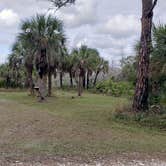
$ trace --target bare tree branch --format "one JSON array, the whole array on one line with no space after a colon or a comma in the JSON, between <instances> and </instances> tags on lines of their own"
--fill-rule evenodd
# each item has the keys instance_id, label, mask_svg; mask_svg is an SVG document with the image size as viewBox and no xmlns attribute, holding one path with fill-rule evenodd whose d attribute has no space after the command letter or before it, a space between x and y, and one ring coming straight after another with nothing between
<instances>
[{"instance_id":1,"label":"bare tree branch","mask_svg":"<svg viewBox=\"0 0 166 166\"><path fill-rule=\"evenodd\" d=\"M60 8L67 5L67 4L71 4L75 2L75 0L47 0L53 3L53 5L59 9Z\"/></svg>"},{"instance_id":2,"label":"bare tree branch","mask_svg":"<svg viewBox=\"0 0 166 166\"><path fill-rule=\"evenodd\" d=\"M146 17L151 17L153 13L153 11L156 5L157 5L157 1L159 0L154 0L153 4L151 8L148 12Z\"/></svg>"}]
</instances>

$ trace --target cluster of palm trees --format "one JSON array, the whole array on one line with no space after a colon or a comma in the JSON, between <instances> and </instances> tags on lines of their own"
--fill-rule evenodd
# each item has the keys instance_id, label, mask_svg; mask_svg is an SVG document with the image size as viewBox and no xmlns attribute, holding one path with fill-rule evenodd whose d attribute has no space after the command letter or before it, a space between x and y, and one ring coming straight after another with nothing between
<instances>
[{"instance_id":1,"label":"cluster of palm trees","mask_svg":"<svg viewBox=\"0 0 166 166\"><path fill-rule=\"evenodd\" d=\"M88 89L91 85L95 86L98 76L100 72L107 73L109 66L108 61L104 60L96 49L89 48L84 45L79 48L74 49L69 53L66 46L66 38L65 36L62 22L55 17L51 16L40 15L36 15L36 16L23 22L21 27L21 31L18 36L16 42L13 47L11 55L9 57L9 62L12 69L13 67L18 74L23 65L26 72L27 83L32 94L34 91L34 87L33 74L36 78L36 82L38 82L38 87L42 89L40 92L41 99L44 99L46 94L51 97L52 89L52 80L53 76L56 77L58 71L60 77L60 85L62 86L63 77L64 73L68 73L70 78L70 86L73 87L75 82L78 87L78 95L81 96L83 87ZM94 77L93 81L90 85L90 78ZM46 93L46 87L48 87L48 93ZM19 77L19 75L16 76Z\"/></svg>"}]
</instances>

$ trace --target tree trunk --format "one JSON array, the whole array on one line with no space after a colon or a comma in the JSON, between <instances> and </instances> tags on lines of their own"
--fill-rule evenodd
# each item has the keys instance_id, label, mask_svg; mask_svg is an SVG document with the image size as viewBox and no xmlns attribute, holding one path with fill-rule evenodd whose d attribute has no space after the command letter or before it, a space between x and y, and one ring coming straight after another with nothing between
<instances>
[{"instance_id":1,"label":"tree trunk","mask_svg":"<svg viewBox=\"0 0 166 166\"><path fill-rule=\"evenodd\" d=\"M99 71L97 71L95 77L93 85L94 87L96 84L99 73Z\"/></svg>"},{"instance_id":2,"label":"tree trunk","mask_svg":"<svg viewBox=\"0 0 166 166\"><path fill-rule=\"evenodd\" d=\"M85 90L86 86L86 73L84 73L82 80L83 87Z\"/></svg>"},{"instance_id":3,"label":"tree trunk","mask_svg":"<svg viewBox=\"0 0 166 166\"><path fill-rule=\"evenodd\" d=\"M142 111L144 111L148 109L148 104L149 86L149 60L151 48L151 31L152 27L153 9L154 7L153 0L142 0L142 23L141 43L141 48L140 48L138 65L137 74L137 79L135 93L133 103L133 110L137 112Z\"/></svg>"},{"instance_id":4,"label":"tree trunk","mask_svg":"<svg viewBox=\"0 0 166 166\"><path fill-rule=\"evenodd\" d=\"M60 88L64 87L63 86L63 74L60 70Z\"/></svg>"},{"instance_id":5,"label":"tree trunk","mask_svg":"<svg viewBox=\"0 0 166 166\"><path fill-rule=\"evenodd\" d=\"M82 96L82 87L83 83L82 85L83 80L82 76L79 76L78 81L78 96Z\"/></svg>"},{"instance_id":6,"label":"tree trunk","mask_svg":"<svg viewBox=\"0 0 166 166\"><path fill-rule=\"evenodd\" d=\"M50 97L52 94L52 74L50 70L48 72L48 96Z\"/></svg>"},{"instance_id":7,"label":"tree trunk","mask_svg":"<svg viewBox=\"0 0 166 166\"><path fill-rule=\"evenodd\" d=\"M7 75L6 80L6 88L7 90L10 86L10 77L11 76Z\"/></svg>"},{"instance_id":8,"label":"tree trunk","mask_svg":"<svg viewBox=\"0 0 166 166\"><path fill-rule=\"evenodd\" d=\"M42 101L41 102L45 100L47 95L48 95L47 89L46 87L47 83L47 79L48 65L46 54L46 48L41 48L40 53L39 55L41 55L37 58L39 58L37 62L36 67L38 71L39 79L38 78L39 94L40 100L38 101Z\"/></svg>"},{"instance_id":9,"label":"tree trunk","mask_svg":"<svg viewBox=\"0 0 166 166\"><path fill-rule=\"evenodd\" d=\"M72 72L70 70L69 74L70 80L70 87L73 88L73 81Z\"/></svg>"},{"instance_id":10,"label":"tree trunk","mask_svg":"<svg viewBox=\"0 0 166 166\"><path fill-rule=\"evenodd\" d=\"M87 89L89 89L89 71L87 71Z\"/></svg>"},{"instance_id":11,"label":"tree trunk","mask_svg":"<svg viewBox=\"0 0 166 166\"><path fill-rule=\"evenodd\" d=\"M83 80L84 74L85 72L83 67L81 66L80 66L76 73L76 76L78 76L78 81L77 85L78 89L78 96L82 96L83 88Z\"/></svg>"},{"instance_id":12,"label":"tree trunk","mask_svg":"<svg viewBox=\"0 0 166 166\"><path fill-rule=\"evenodd\" d=\"M28 88L29 86L30 95L34 95L34 85L32 75L32 70L34 69L30 68L28 70L27 68L28 80Z\"/></svg>"},{"instance_id":13,"label":"tree trunk","mask_svg":"<svg viewBox=\"0 0 166 166\"><path fill-rule=\"evenodd\" d=\"M40 102L44 101L47 95L46 83L47 81L46 82L47 78L46 75L43 75L41 79L40 77L38 80L39 91L39 95L40 99L39 100Z\"/></svg>"}]
</instances>

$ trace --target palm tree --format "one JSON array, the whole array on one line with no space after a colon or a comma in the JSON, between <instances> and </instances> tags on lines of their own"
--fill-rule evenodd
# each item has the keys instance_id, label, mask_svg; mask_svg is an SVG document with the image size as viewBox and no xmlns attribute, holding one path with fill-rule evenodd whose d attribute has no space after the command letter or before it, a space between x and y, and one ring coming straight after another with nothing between
<instances>
[{"instance_id":1,"label":"palm tree","mask_svg":"<svg viewBox=\"0 0 166 166\"><path fill-rule=\"evenodd\" d=\"M90 77L94 72L95 74L94 86L96 84L97 78L100 72L108 72L108 61L106 61L102 58L100 57L99 52L95 49L89 48L83 44L80 48L76 49L73 50L71 54L72 62L73 60L74 66L70 65L70 67L72 67L75 74L75 76L77 79L76 81L78 85L78 94L81 95L82 89L83 86L85 88L86 84L87 86L87 90L89 87Z\"/></svg>"},{"instance_id":2,"label":"palm tree","mask_svg":"<svg viewBox=\"0 0 166 166\"><path fill-rule=\"evenodd\" d=\"M81 60L83 62L82 66L84 69L82 77L82 85L85 90L86 83L87 85L88 88L89 86L89 78L91 74L92 76L92 74L95 69L95 65L94 65L96 61L96 58L99 58L99 54L97 50L90 48L89 49L86 45L82 45L80 48L74 51L77 57L77 60L75 61L79 61L80 64ZM86 82L86 78L87 78L87 82Z\"/></svg>"},{"instance_id":3,"label":"palm tree","mask_svg":"<svg viewBox=\"0 0 166 166\"><path fill-rule=\"evenodd\" d=\"M78 92L78 96L81 96L82 94L83 83L83 79L85 75L85 62L83 58L84 54L82 53L85 51L83 47L83 51L80 47L80 49L73 49L72 53L74 65L72 70L73 70L75 78L77 84Z\"/></svg>"},{"instance_id":4,"label":"palm tree","mask_svg":"<svg viewBox=\"0 0 166 166\"><path fill-rule=\"evenodd\" d=\"M87 89L89 89L89 86L90 76L92 76L92 75L96 70L98 59L100 59L100 57L99 52L95 49L89 48L88 51L88 56L86 62L87 74L86 78L87 76Z\"/></svg>"},{"instance_id":5,"label":"palm tree","mask_svg":"<svg viewBox=\"0 0 166 166\"><path fill-rule=\"evenodd\" d=\"M93 84L94 87L96 85L97 79L100 73L100 72L107 73L108 73L109 67L109 62L100 57L97 59L95 60L97 60L96 63L96 69L95 76Z\"/></svg>"},{"instance_id":6,"label":"palm tree","mask_svg":"<svg viewBox=\"0 0 166 166\"><path fill-rule=\"evenodd\" d=\"M70 87L73 88L73 78L74 74L73 69L75 61L74 62L74 57L71 53L70 55L66 56L65 60L66 62L66 66L65 64L66 68L66 72L70 73L69 74L70 82Z\"/></svg>"},{"instance_id":7,"label":"palm tree","mask_svg":"<svg viewBox=\"0 0 166 166\"><path fill-rule=\"evenodd\" d=\"M22 84L23 81L22 78L24 74L23 55L22 45L21 47L20 43L16 42L13 46L12 51L12 53L10 54L8 58L9 62L10 71L12 72L12 77L15 83L15 87L16 85L17 87Z\"/></svg>"},{"instance_id":8,"label":"palm tree","mask_svg":"<svg viewBox=\"0 0 166 166\"><path fill-rule=\"evenodd\" d=\"M21 29L22 31L19 35L19 39L20 41L24 41L31 50L33 50L34 61L35 67L37 71L39 79L39 90L41 87L41 99L45 98L46 92L46 77L48 74L48 94L50 97L51 93L51 89L52 75L54 72L57 65L58 59L58 57L63 55L62 51L65 46L65 38L63 30L63 25L61 21L56 18L49 15L50 16L41 15L37 15L37 16L23 22Z\"/></svg>"},{"instance_id":9,"label":"palm tree","mask_svg":"<svg viewBox=\"0 0 166 166\"><path fill-rule=\"evenodd\" d=\"M8 89L11 85L11 77L9 63L4 63L6 64L1 64L0 67L0 78L3 78L5 81L5 85L4 86Z\"/></svg>"},{"instance_id":10,"label":"palm tree","mask_svg":"<svg viewBox=\"0 0 166 166\"><path fill-rule=\"evenodd\" d=\"M13 60L11 59L12 55L17 55L22 61L24 67L25 65L26 73L26 77L27 75L26 82L26 87L27 85L30 89L30 95L34 95L33 82L32 74L33 72L33 62L34 58L33 51L28 47L28 43L24 40L20 38L20 39L17 40L14 44L12 49L12 53L9 57L9 62L12 62L13 64Z\"/></svg>"}]
</instances>

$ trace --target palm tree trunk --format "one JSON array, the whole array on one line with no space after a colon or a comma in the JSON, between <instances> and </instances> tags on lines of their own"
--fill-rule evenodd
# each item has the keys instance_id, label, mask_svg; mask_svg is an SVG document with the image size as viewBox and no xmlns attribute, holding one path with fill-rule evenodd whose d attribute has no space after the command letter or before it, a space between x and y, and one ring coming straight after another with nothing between
<instances>
[{"instance_id":1,"label":"palm tree trunk","mask_svg":"<svg viewBox=\"0 0 166 166\"><path fill-rule=\"evenodd\" d=\"M48 96L50 97L52 94L52 74L50 70L48 72Z\"/></svg>"},{"instance_id":2,"label":"palm tree trunk","mask_svg":"<svg viewBox=\"0 0 166 166\"><path fill-rule=\"evenodd\" d=\"M137 79L135 93L133 103L133 110L137 112L142 111L144 111L148 109L148 105L149 87L149 60L151 48L151 31L152 27L153 9L154 7L153 0L142 0L143 7L142 16L142 24L141 43L141 47L139 55L139 59L137 73ZM157 2L156 0L155 3Z\"/></svg>"},{"instance_id":3,"label":"palm tree trunk","mask_svg":"<svg viewBox=\"0 0 166 166\"><path fill-rule=\"evenodd\" d=\"M73 81L72 72L70 70L69 74L70 80L70 86L72 89L73 85Z\"/></svg>"},{"instance_id":4,"label":"palm tree trunk","mask_svg":"<svg viewBox=\"0 0 166 166\"><path fill-rule=\"evenodd\" d=\"M7 75L6 80L6 88L7 90L10 86L10 77L11 76Z\"/></svg>"},{"instance_id":5,"label":"palm tree trunk","mask_svg":"<svg viewBox=\"0 0 166 166\"><path fill-rule=\"evenodd\" d=\"M43 76L39 78L38 82L39 88L39 92L40 100L38 101L44 101L47 95L47 91L46 87L47 83L46 85L47 79L46 75L43 75Z\"/></svg>"},{"instance_id":6,"label":"palm tree trunk","mask_svg":"<svg viewBox=\"0 0 166 166\"><path fill-rule=\"evenodd\" d=\"M100 72L98 71L97 70L95 77L93 85L94 87L96 85L97 79Z\"/></svg>"},{"instance_id":7,"label":"palm tree trunk","mask_svg":"<svg viewBox=\"0 0 166 166\"><path fill-rule=\"evenodd\" d=\"M60 88L64 87L63 86L63 74L60 70Z\"/></svg>"},{"instance_id":8,"label":"palm tree trunk","mask_svg":"<svg viewBox=\"0 0 166 166\"><path fill-rule=\"evenodd\" d=\"M29 86L30 95L34 95L34 85L32 75L32 70L34 69L30 68L28 70L27 68L28 80L28 88Z\"/></svg>"},{"instance_id":9,"label":"palm tree trunk","mask_svg":"<svg viewBox=\"0 0 166 166\"><path fill-rule=\"evenodd\" d=\"M89 89L89 71L87 71L87 89Z\"/></svg>"},{"instance_id":10,"label":"palm tree trunk","mask_svg":"<svg viewBox=\"0 0 166 166\"><path fill-rule=\"evenodd\" d=\"M18 89L18 74L16 69L16 86Z\"/></svg>"},{"instance_id":11,"label":"palm tree trunk","mask_svg":"<svg viewBox=\"0 0 166 166\"><path fill-rule=\"evenodd\" d=\"M83 86L84 90L86 87L86 73L84 73L82 81Z\"/></svg>"},{"instance_id":12,"label":"palm tree trunk","mask_svg":"<svg viewBox=\"0 0 166 166\"><path fill-rule=\"evenodd\" d=\"M82 84L83 80L82 76L79 76L78 81L78 96L82 96Z\"/></svg>"}]
</instances>

